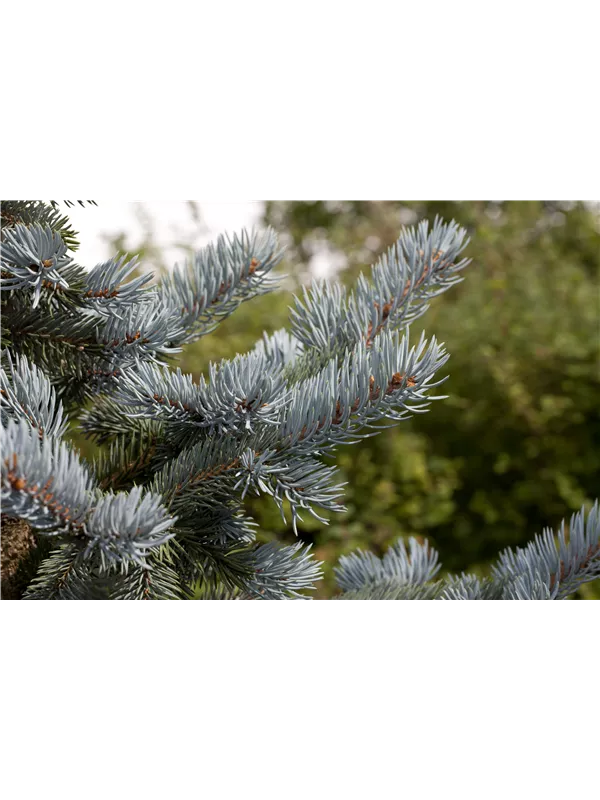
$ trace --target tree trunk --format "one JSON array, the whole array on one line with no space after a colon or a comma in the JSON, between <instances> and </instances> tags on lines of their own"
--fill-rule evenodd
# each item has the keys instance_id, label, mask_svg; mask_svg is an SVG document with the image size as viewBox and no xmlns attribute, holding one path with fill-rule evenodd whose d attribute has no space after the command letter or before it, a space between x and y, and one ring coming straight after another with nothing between
<instances>
[{"instance_id":1,"label":"tree trunk","mask_svg":"<svg viewBox=\"0 0 600 800\"><path fill-rule=\"evenodd\" d=\"M1 549L0 573L1 593L2 599L20 600L27 586L22 576L18 574L20 565L24 563L36 544L31 528L26 521L2 516L0 543Z\"/></svg>"}]
</instances>

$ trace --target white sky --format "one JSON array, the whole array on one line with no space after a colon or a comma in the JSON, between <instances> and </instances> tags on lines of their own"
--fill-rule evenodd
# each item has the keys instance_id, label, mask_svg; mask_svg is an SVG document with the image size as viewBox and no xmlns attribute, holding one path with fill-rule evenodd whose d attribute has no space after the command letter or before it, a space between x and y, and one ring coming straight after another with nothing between
<instances>
[{"instance_id":1,"label":"white sky","mask_svg":"<svg viewBox=\"0 0 600 800\"><path fill-rule=\"evenodd\" d=\"M225 232L234 233L244 227L250 228L259 222L264 203L257 201L247 201L222 203L200 202L201 225L196 225L186 202L145 202L99 201L97 206L73 207L64 211L69 217L74 227L79 233L80 247L77 254L77 260L82 266L90 267L114 255L103 237L126 231L128 246L134 247L141 242L144 236L144 226L137 214L146 212L152 218L156 244L164 248L169 264L181 259L181 252L174 247L175 243L183 240L201 248L219 234Z\"/></svg>"}]
</instances>

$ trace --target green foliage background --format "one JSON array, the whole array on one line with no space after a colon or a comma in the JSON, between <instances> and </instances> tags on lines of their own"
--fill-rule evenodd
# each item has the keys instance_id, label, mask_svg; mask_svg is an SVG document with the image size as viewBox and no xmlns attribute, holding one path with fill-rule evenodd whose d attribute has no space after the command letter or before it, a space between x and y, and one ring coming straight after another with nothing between
<instances>
[{"instance_id":1,"label":"green foliage background","mask_svg":"<svg viewBox=\"0 0 600 800\"><path fill-rule=\"evenodd\" d=\"M307 516L299 536L313 544L327 571L317 596L328 597L334 592L332 569L340 555L359 547L379 553L400 536L427 537L439 551L446 570L483 572L502 548L524 544L545 526L556 526L584 503L589 509L600 489L600 218L597 207L578 203L520 202L267 202L263 221L274 226L288 248L283 270L289 276L282 291L247 302L213 333L185 350L179 362L183 370L198 376L210 362L248 350L261 334L287 325L291 293L307 277L309 260L324 249L336 260L348 262L337 278L350 285L397 238L400 227L440 215L465 225L472 239L465 254L472 258L462 283L434 300L428 312L412 326L411 337L417 339L422 329L444 342L451 357L446 368L449 378L440 390L449 399L433 402L430 411L362 443L341 448L336 461L346 485L346 513L335 516L327 527ZM260 526L260 539L296 540L293 533L267 498L248 503ZM580 598L600 598L599 580L581 590ZM144 242L136 249L144 256Z\"/></svg>"}]
</instances>

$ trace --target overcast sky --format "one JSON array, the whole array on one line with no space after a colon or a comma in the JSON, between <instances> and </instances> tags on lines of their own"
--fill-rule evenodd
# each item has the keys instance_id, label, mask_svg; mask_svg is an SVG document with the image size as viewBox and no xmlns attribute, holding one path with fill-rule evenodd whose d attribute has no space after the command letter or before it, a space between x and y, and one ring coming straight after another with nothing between
<instances>
[{"instance_id":1,"label":"overcast sky","mask_svg":"<svg viewBox=\"0 0 600 800\"><path fill-rule=\"evenodd\" d=\"M183 240L200 248L220 233L240 231L244 227L251 227L259 222L264 203L257 201L248 201L221 203L199 202L201 219L200 224L196 223L187 202L145 202L99 201L97 206L74 207L66 211L79 235L80 246L76 260L84 266L91 267L114 255L104 237L125 231L127 235L126 245L133 248L141 242L144 236L144 227L139 215L146 213L152 218L156 243L164 248L169 264L181 259L181 252L174 247L174 243Z\"/></svg>"},{"instance_id":2,"label":"overcast sky","mask_svg":"<svg viewBox=\"0 0 600 800\"><path fill-rule=\"evenodd\" d=\"M98 205L81 207L77 205L69 209L63 209L68 215L75 230L79 232L80 247L77 254L77 261L83 266L89 268L116 255L106 239L122 232L126 233L125 249L136 249L144 239L144 217L151 218L155 244L163 251L167 267L173 265L184 258L182 250L176 247L176 243L186 243L195 248L202 247L222 233L233 233L260 223L264 205L262 201L210 202L197 201L201 220L195 220L188 202L150 202L103 201L97 200ZM313 278L333 277L336 271L345 266L345 258L323 247L311 257L309 267ZM153 263L145 264L152 269Z\"/></svg>"}]
</instances>

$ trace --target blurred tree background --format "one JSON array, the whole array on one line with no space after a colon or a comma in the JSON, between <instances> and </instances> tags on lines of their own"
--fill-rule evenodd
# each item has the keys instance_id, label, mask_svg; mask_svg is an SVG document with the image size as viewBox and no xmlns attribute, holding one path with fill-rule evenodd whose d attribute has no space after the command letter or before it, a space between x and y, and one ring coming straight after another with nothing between
<instances>
[{"instance_id":1,"label":"blurred tree background","mask_svg":"<svg viewBox=\"0 0 600 800\"><path fill-rule=\"evenodd\" d=\"M446 368L449 378L438 391L449 398L432 404L431 410L360 444L340 448L336 460L345 486L347 513L331 516L327 527L306 515L299 537L314 544L317 557L325 562L325 575L316 596L329 597L334 592L332 569L340 556L360 546L379 554L401 535L427 538L439 551L444 568L453 571L470 570L484 575L489 562L503 547L523 545L545 526L557 527L561 520L600 495L600 213L596 204L547 202L318 202L266 202L263 222L275 227L287 249L282 271L288 274L281 291L246 302L211 334L185 349L178 364L198 377L212 361L249 350L262 334L287 325L291 293L314 274L315 266L325 261L335 267L336 278L349 285L395 241L402 226L440 215L464 225L472 238L465 253L472 261L462 283L432 301L430 309L411 326L411 339L417 340L421 330L443 342L451 356ZM259 524L259 538L295 542L295 536L268 498L250 499L249 509ZM145 239L133 250L161 265L148 220ZM581 589L581 598L600 598L600 580ZM200 224L201 209L190 203L191 224ZM111 241L112 249L124 251L123 234ZM77 439L84 452L91 453L90 445Z\"/></svg>"}]
</instances>

